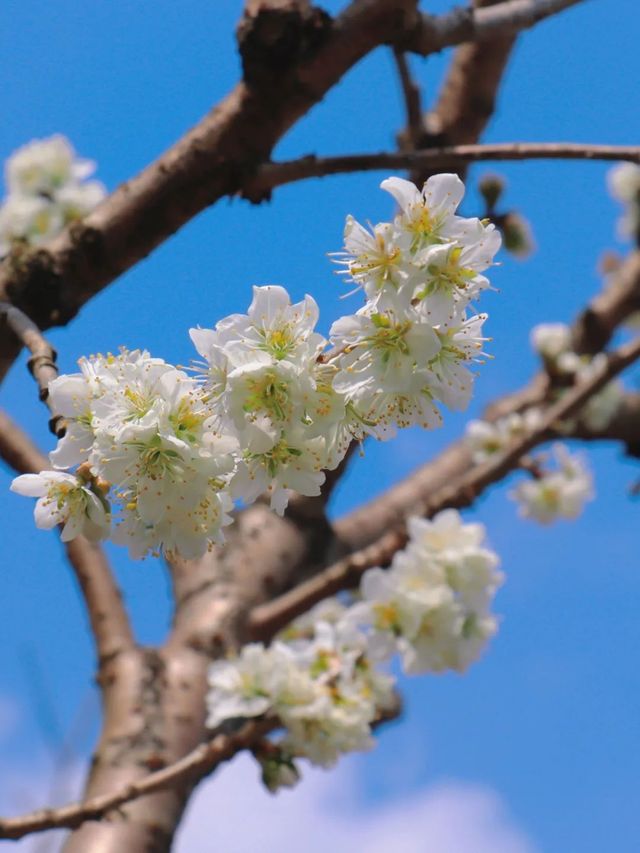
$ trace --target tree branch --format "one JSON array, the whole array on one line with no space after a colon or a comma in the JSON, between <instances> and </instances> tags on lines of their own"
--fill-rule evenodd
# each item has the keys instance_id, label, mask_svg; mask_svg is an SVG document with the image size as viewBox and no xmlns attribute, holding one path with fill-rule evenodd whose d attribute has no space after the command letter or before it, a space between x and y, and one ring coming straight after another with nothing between
<instances>
[{"instance_id":1,"label":"tree branch","mask_svg":"<svg viewBox=\"0 0 640 853\"><path fill-rule=\"evenodd\" d=\"M398 74L404 101L406 114L406 128L398 137L398 142L402 150L413 151L421 147L422 138L424 133L422 118L421 95L419 86L412 77L408 61L405 53L396 47L393 51L394 60Z\"/></svg>"},{"instance_id":2,"label":"tree branch","mask_svg":"<svg viewBox=\"0 0 640 853\"><path fill-rule=\"evenodd\" d=\"M90 542L82 536L64 544L67 556L75 572L85 603L100 665L122 651L133 648L135 644L133 634L122 601L121 595L103 551L99 545ZM25 434L6 414L0 411L0 457L18 473L36 473L50 468L50 463Z\"/></svg>"},{"instance_id":3,"label":"tree branch","mask_svg":"<svg viewBox=\"0 0 640 853\"><path fill-rule=\"evenodd\" d=\"M523 455L556 434L555 425L578 412L589 398L603 388L610 380L640 357L640 337L608 355L605 367L588 380L578 384L544 413L538 426L497 458L476 466L459 480L445 486L433 495L424 497L410 510L411 514L429 517L446 508L463 508L469 506L489 486L505 477ZM303 584L271 602L256 608L249 619L251 635L257 639L268 639L317 602L342 590L356 585L364 572L372 566L388 566L395 553L407 544L406 524L402 522L384 534L373 544L344 558Z\"/></svg>"},{"instance_id":4,"label":"tree branch","mask_svg":"<svg viewBox=\"0 0 640 853\"><path fill-rule=\"evenodd\" d=\"M300 180L363 171L434 170L446 165L487 161L518 161L536 159L626 161L640 163L640 146L626 146L563 142L500 143L480 145L461 145L440 147L411 152L388 152L330 157L319 157L312 155L289 161L268 163L258 168L255 176L248 181L242 191L245 196L252 197L260 192Z\"/></svg>"},{"instance_id":5,"label":"tree branch","mask_svg":"<svg viewBox=\"0 0 640 853\"><path fill-rule=\"evenodd\" d=\"M619 324L640 308L640 249L630 254L613 275L611 286L602 290L591 302L578 318L572 329L572 345L574 350L580 354L595 354L606 347Z\"/></svg>"},{"instance_id":6,"label":"tree branch","mask_svg":"<svg viewBox=\"0 0 640 853\"><path fill-rule=\"evenodd\" d=\"M577 4L583 0L508 0L485 8L468 8L458 7L448 14L436 17L423 14L420 25L401 42L404 49L426 56L445 47L466 42L481 42L515 34L534 25L548 17L559 13Z\"/></svg>"},{"instance_id":7,"label":"tree branch","mask_svg":"<svg viewBox=\"0 0 640 853\"><path fill-rule=\"evenodd\" d=\"M0 818L0 838L17 839L33 833L62 828L74 828L89 820L98 820L112 810L140 797L211 774L220 764L231 759L239 752L246 749L255 752L271 744L264 741L265 736L280 724L274 719L247 720L238 731L232 734L218 734L208 741L199 745L181 759L113 793L95 797L82 803L74 804L55 809L42 809L14 818ZM371 725L374 730L385 724L398 718L402 712L402 698L396 694L394 703L380 712Z\"/></svg>"},{"instance_id":8,"label":"tree branch","mask_svg":"<svg viewBox=\"0 0 640 853\"><path fill-rule=\"evenodd\" d=\"M58 369L56 363L57 353L45 338L36 324L22 311L9 303L0 302L0 321L6 325L17 342L28 349L31 355L27 363L30 372L36 381L39 391L39 399L49 406L52 416L50 423L51 431L59 437L63 436L65 428L64 419L52 410L49 404L49 382L58 377Z\"/></svg>"},{"instance_id":9,"label":"tree branch","mask_svg":"<svg viewBox=\"0 0 640 853\"><path fill-rule=\"evenodd\" d=\"M248 722L235 734L219 734L209 741L198 746L187 755L169 766L148 775L115 792L94 797L82 803L73 804L57 809L43 809L15 818L0 819L0 838L17 839L32 833L61 828L74 828L89 820L98 820L107 813L130 801L188 780L195 776L199 778L210 772L221 763L232 758L237 752L250 746L275 726L272 720L257 720Z\"/></svg>"}]
</instances>

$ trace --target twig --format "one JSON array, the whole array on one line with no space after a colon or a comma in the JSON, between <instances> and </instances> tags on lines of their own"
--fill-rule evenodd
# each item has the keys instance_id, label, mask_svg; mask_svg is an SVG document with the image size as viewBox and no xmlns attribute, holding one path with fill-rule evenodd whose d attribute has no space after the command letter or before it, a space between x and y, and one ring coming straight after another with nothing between
<instances>
[{"instance_id":1,"label":"twig","mask_svg":"<svg viewBox=\"0 0 640 853\"><path fill-rule=\"evenodd\" d=\"M268 163L260 167L254 176L245 185L241 193L247 196L300 180L361 171L377 171L431 169L454 162L505 161L516 161L536 159L627 161L640 163L640 146L628 146L563 142L512 142L508 143L448 146L412 152L388 152L330 157L319 157L312 155L289 161Z\"/></svg>"},{"instance_id":2,"label":"twig","mask_svg":"<svg viewBox=\"0 0 640 853\"><path fill-rule=\"evenodd\" d=\"M406 139L409 144L407 147L411 150L419 149L423 134L422 113L420 89L411 74L406 54L396 47L393 51L394 59L398 73L405 105L407 123L406 128Z\"/></svg>"},{"instance_id":3,"label":"twig","mask_svg":"<svg viewBox=\"0 0 640 853\"><path fill-rule=\"evenodd\" d=\"M0 819L0 838L17 839L32 833L53 829L76 827L88 820L97 820L107 813L132 800L187 780L195 776L200 777L210 772L221 763L231 758L239 751L249 747L277 724L272 720L257 720L248 722L235 734L219 734L209 742L201 744L181 759L166 767L148 775L113 793L97 796L82 803L73 804L56 809L43 809L15 818Z\"/></svg>"},{"instance_id":4,"label":"twig","mask_svg":"<svg viewBox=\"0 0 640 853\"><path fill-rule=\"evenodd\" d=\"M441 490L412 509L412 514L430 517L445 508L461 508L469 506L487 487L507 475L522 456L555 434L554 426L579 410L589 398L640 356L640 337L629 344L608 355L603 369L586 381L579 383L554 405L549 407L538 426L496 459L475 467L464 477ZM249 625L252 638L267 639L317 602L346 588L353 587L368 568L388 565L394 554L407 543L406 525L402 523L386 533L370 546L348 556L314 577L271 602L255 608L250 616Z\"/></svg>"},{"instance_id":5,"label":"twig","mask_svg":"<svg viewBox=\"0 0 640 853\"><path fill-rule=\"evenodd\" d=\"M122 601L120 592L116 584L105 554L100 546L80 536L64 544L65 548L81 589L90 621L99 660L102 664L121 651L134 647L134 637ZM50 468L50 463L25 434L5 413L0 411L0 457L18 473L36 473Z\"/></svg>"},{"instance_id":6,"label":"twig","mask_svg":"<svg viewBox=\"0 0 640 853\"><path fill-rule=\"evenodd\" d=\"M58 370L56 365L57 353L43 335L39 328L26 314L16 307L8 303L0 302L0 318L6 323L20 343L30 351L31 355L27 363L30 372L36 381L39 391L39 399L47 404L50 409L52 416L50 423L51 431L60 438L64 434L65 426L64 419L52 410L49 403L49 383L58 376Z\"/></svg>"},{"instance_id":7,"label":"twig","mask_svg":"<svg viewBox=\"0 0 640 853\"><path fill-rule=\"evenodd\" d=\"M195 778L200 779L209 774L225 761L229 760L242 750L247 749L255 753L270 748L271 744L263 738L280 724L274 718L247 720L235 734L218 734L213 739L198 746L185 756L164 768L148 775L116 792L94 797L87 801L54 809L42 809L14 818L0 819L0 838L17 839L33 833L53 829L77 827L86 821L99 819L107 813L133 800ZM381 711L371 725L374 730L399 717L403 709L401 697L395 693L393 702Z\"/></svg>"}]
</instances>

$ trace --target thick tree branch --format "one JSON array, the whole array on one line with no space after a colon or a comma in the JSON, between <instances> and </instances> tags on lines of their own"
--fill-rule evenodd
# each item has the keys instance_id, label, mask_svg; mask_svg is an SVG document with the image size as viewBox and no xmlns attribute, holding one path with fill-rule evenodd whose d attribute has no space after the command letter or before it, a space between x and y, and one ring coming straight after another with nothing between
<instances>
[{"instance_id":1,"label":"thick tree branch","mask_svg":"<svg viewBox=\"0 0 640 853\"><path fill-rule=\"evenodd\" d=\"M521 457L556 434L556 425L578 412L587 400L603 388L605 384L640 357L640 337L608 355L605 367L591 378L578 384L544 412L539 425L497 458L476 466L459 480L445 486L434 494L426 495L409 510L411 514L429 518L445 508L463 508L472 504L487 487L501 480L512 471ZM255 609L249 618L252 637L259 639L269 639L292 620L319 601L344 589L355 586L365 571L374 566L388 566L397 551L405 546L407 541L406 524L402 522L386 532L371 545L342 559L324 571L277 599Z\"/></svg>"},{"instance_id":2,"label":"thick tree branch","mask_svg":"<svg viewBox=\"0 0 640 853\"><path fill-rule=\"evenodd\" d=\"M636 250L625 260L612 276L612 284L600 292L591 302L578 318L572 329L573 349L580 354L595 354L606 347L619 324L636 311L640 310L640 250Z\"/></svg>"},{"instance_id":3,"label":"thick tree branch","mask_svg":"<svg viewBox=\"0 0 640 853\"><path fill-rule=\"evenodd\" d=\"M101 666L120 652L134 648L134 637L122 601L121 595L103 551L99 545L90 542L82 536L64 544L66 552L79 584L86 607L99 661ZM18 473L35 473L51 468L49 461L37 448L23 431L4 413L0 411L0 457Z\"/></svg>"}]
</instances>

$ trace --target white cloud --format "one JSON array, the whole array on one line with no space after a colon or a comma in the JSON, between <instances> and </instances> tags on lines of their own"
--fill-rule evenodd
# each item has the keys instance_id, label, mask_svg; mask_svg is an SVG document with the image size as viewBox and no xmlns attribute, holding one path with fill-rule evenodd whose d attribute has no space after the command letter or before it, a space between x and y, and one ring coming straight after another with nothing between
<instances>
[{"instance_id":1,"label":"white cloud","mask_svg":"<svg viewBox=\"0 0 640 853\"><path fill-rule=\"evenodd\" d=\"M303 782L293 791L284 791L275 797L266 793L258 782L256 767L248 757L243 756L199 788L177 839L176 853L207 853L221 849L228 853L315 853L420 853L535 853L534 844L512 822L499 795L486 786L449 782L416 791L404 798L367 807L357 804L358 780L353 768L345 767L329 772L307 771Z\"/></svg>"}]
</instances>

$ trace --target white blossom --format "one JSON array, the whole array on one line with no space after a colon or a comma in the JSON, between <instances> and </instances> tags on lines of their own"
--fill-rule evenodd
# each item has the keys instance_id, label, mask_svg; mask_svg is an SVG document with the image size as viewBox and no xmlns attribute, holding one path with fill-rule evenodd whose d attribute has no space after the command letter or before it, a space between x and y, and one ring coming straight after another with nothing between
<instances>
[{"instance_id":1,"label":"white blossom","mask_svg":"<svg viewBox=\"0 0 640 853\"><path fill-rule=\"evenodd\" d=\"M276 745L290 757L303 756L313 763L326 766L333 764L341 753L369 748L372 744L371 725L379 709L390 703L392 681L387 677L374 671L367 659L367 638L344 621L333 625L319 621L312 638L296 640L289 644L278 641L267 649L259 643L245 647L235 661L215 662L210 669L208 703L209 710L208 725L214 728L227 719L271 714L285 729L285 735Z\"/></svg>"},{"instance_id":2,"label":"white blossom","mask_svg":"<svg viewBox=\"0 0 640 853\"><path fill-rule=\"evenodd\" d=\"M33 246L40 246L61 231L64 224L64 217L60 208L51 204L47 199L35 197L9 196L0 208L0 257L6 255L16 243L23 242Z\"/></svg>"},{"instance_id":3,"label":"white blossom","mask_svg":"<svg viewBox=\"0 0 640 853\"><path fill-rule=\"evenodd\" d=\"M487 318L486 313L468 317L461 313L453 317L447 327L438 333L440 347L437 354L429 364L429 368L433 375L431 386L433 395L448 407L454 410L464 410L470 401L473 389L474 375L470 369L473 363L481 363L486 355L483 350L483 345L488 339L482 335L482 327Z\"/></svg>"},{"instance_id":4,"label":"white blossom","mask_svg":"<svg viewBox=\"0 0 640 853\"><path fill-rule=\"evenodd\" d=\"M162 552L196 558L222 538L235 500L248 504L266 493L275 512L283 513L293 492L318 497L326 474L340 464L352 443L371 435L383 440L414 423L428 429L441 425L440 403L452 409L464 409L472 395L474 365L483 359L483 314L470 315L469 306L490 284L482 274L491 264L501 239L493 226L456 215L465 187L455 174L430 178L421 190L398 177L382 182L401 207L394 219L367 230L349 217L342 261L349 276L363 289L365 306L332 324L331 348L316 328L319 310L311 295L293 304L285 289L275 284L255 288L247 313L228 315L211 328L192 328L190 335L201 360L191 376L141 349L80 359L78 372L53 380L48 393L53 410L66 422L66 430L50 457L54 468L70 470L79 466L103 484L115 518L112 540L127 544L133 556ZM48 239L69 219L85 214L104 194L100 184L87 180L94 166L77 159L69 143L60 136L24 147L7 166L10 195L0 213L9 222L0 235L7 250L18 240L29 242Z\"/></svg>"},{"instance_id":5,"label":"white blossom","mask_svg":"<svg viewBox=\"0 0 640 853\"><path fill-rule=\"evenodd\" d=\"M57 471L44 471L37 474L24 474L14 479L11 485L11 490L21 495L38 498L34 511L36 526L43 529L50 529L59 524L63 525L61 536L62 541L67 542L82 534L93 541L108 537L110 522L108 505L103 495L94 490L86 480L78 476Z\"/></svg>"},{"instance_id":6,"label":"white blossom","mask_svg":"<svg viewBox=\"0 0 640 853\"><path fill-rule=\"evenodd\" d=\"M381 188L392 194L400 209L400 213L395 222L401 233L407 237L412 248L419 249L428 244L444 241L459 234L464 227L465 220L454 215L464 195L464 184L456 174L441 174L430 177L421 191L410 181L395 177L388 178L381 183Z\"/></svg>"},{"instance_id":7,"label":"white blossom","mask_svg":"<svg viewBox=\"0 0 640 853\"><path fill-rule=\"evenodd\" d=\"M31 195L55 192L68 184L82 180L90 175L95 169L95 164L91 161L78 159L69 141L63 135L55 135L46 139L34 140L20 148L9 157L5 165L6 182L10 192Z\"/></svg>"},{"instance_id":8,"label":"white blossom","mask_svg":"<svg viewBox=\"0 0 640 853\"><path fill-rule=\"evenodd\" d=\"M512 492L511 497L519 504L519 514L523 517L533 519L543 524L549 524L559 519L575 519L582 512L585 502L593 498L593 484L591 475L582 459L576 455L571 455L563 444L555 444L552 449L557 467L541 476L521 481Z\"/></svg>"},{"instance_id":9,"label":"white blossom","mask_svg":"<svg viewBox=\"0 0 640 853\"><path fill-rule=\"evenodd\" d=\"M605 430L618 411L624 397L624 386L620 380L614 379L603 387L600 391L589 398L579 414L580 420L589 428L595 431ZM606 367L607 357L605 353L599 353L579 369L577 376L578 381L585 382L601 372Z\"/></svg>"},{"instance_id":10,"label":"white blossom","mask_svg":"<svg viewBox=\"0 0 640 853\"><path fill-rule=\"evenodd\" d=\"M363 308L355 314L339 319L331 327L331 338L339 354L334 361L338 370L333 381L333 388L344 396L360 416L363 424L372 426L374 434L384 438L391 434L395 425L403 427L417 422L428 429L440 424L440 416L433 403L433 394L430 387L432 376L429 368L441 349L441 343L437 333L425 319L410 306L406 308L399 307L380 313Z\"/></svg>"},{"instance_id":11,"label":"white blossom","mask_svg":"<svg viewBox=\"0 0 640 853\"><path fill-rule=\"evenodd\" d=\"M607 179L609 190L612 196L624 205L624 212L618 223L619 234L623 239L637 235L640 229L640 165L628 162L619 164L611 169L608 174Z\"/></svg>"},{"instance_id":12,"label":"white blossom","mask_svg":"<svg viewBox=\"0 0 640 853\"><path fill-rule=\"evenodd\" d=\"M13 246L23 243L30 246L39 246L58 234L68 223L89 213L106 196L106 190L99 181L84 181L95 170L95 165L90 161L77 158L69 141L60 134L46 139L34 140L16 151L7 161L4 169L8 193L0 209L0 257L9 253Z\"/></svg>"},{"instance_id":13,"label":"white blossom","mask_svg":"<svg viewBox=\"0 0 640 853\"><path fill-rule=\"evenodd\" d=\"M345 250L336 254L339 262L347 267L340 272L348 274L355 283L362 287L368 299L375 302L379 297L390 291L397 292L411 287L415 273L410 256L399 242L400 235L393 223L387 222L380 223L368 231L350 215L345 222L344 236ZM410 291L406 297L408 301L411 297Z\"/></svg>"},{"instance_id":14,"label":"white blossom","mask_svg":"<svg viewBox=\"0 0 640 853\"><path fill-rule=\"evenodd\" d=\"M414 294L421 301L421 309L433 324L447 325L459 311L490 287L488 279L479 274L490 266L501 242L500 234L493 225L484 225L477 219L468 221L464 234L466 243L453 242L430 246L420 251L416 260L424 271L425 282Z\"/></svg>"},{"instance_id":15,"label":"white blossom","mask_svg":"<svg viewBox=\"0 0 640 853\"><path fill-rule=\"evenodd\" d=\"M216 661L210 665L208 678L209 684L207 725L214 729L227 719L260 716L266 713L272 707L272 698L277 660L262 644L250 644L243 647L238 658L232 660Z\"/></svg>"},{"instance_id":16,"label":"white blossom","mask_svg":"<svg viewBox=\"0 0 640 853\"><path fill-rule=\"evenodd\" d=\"M463 671L478 657L497 628L497 621L490 611L491 600L502 580L496 555L484 545L484 528L478 524L464 524L456 510L447 510L430 521L418 518L408 519L409 542L404 550L396 554L389 569L372 568L363 575L358 603L347 606L334 598L319 604L284 631L268 649L261 644L246 646L235 660L213 663L210 672L209 712L208 725L215 728L228 719L269 715L285 732L273 743L267 744L258 759L262 766L265 784L271 789L294 782L298 772L293 759L303 757L320 766L331 766L343 753L368 749L372 744L372 725L379 716L395 706L392 677L379 667L397 651L407 673L438 672L448 669ZM285 765L280 779L280 761Z\"/></svg>"},{"instance_id":17,"label":"white blossom","mask_svg":"<svg viewBox=\"0 0 640 853\"><path fill-rule=\"evenodd\" d=\"M553 323L549 324L541 324L534 326L531 332L531 344L535 351L548 360L554 361L571 348L571 330L566 324L560 323Z\"/></svg>"},{"instance_id":18,"label":"white blossom","mask_svg":"<svg viewBox=\"0 0 640 853\"><path fill-rule=\"evenodd\" d=\"M467 423L465 434L465 442L471 451L473 460L477 464L483 463L488 459L499 455L509 448L514 441L524 437L537 427L541 419L541 413L539 409L531 408L522 413L512 413L493 422L478 420L472 420Z\"/></svg>"},{"instance_id":19,"label":"white blossom","mask_svg":"<svg viewBox=\"0 0 640 853\"><path fill-rule=\"evenodd\" d=\"M321 486L325 479L323 461L325 457L324 439L320 436L306 439L301 428L284 435L272 445L267 439L262 449L254 440L253 449L245 449L239 462L237 471L232 482L234 493L237 497L252 503L261 494L265 492L270 495L271 508L279 514L283 514L293 490L308 496L319 496Z\"/></svg>"},{"instance_id":20,"label":"white blossom","mask_svg":"<svg viewBox=\"0 0 640 853\"><path fill-rule=\"evenodd\" d=\"M445 323L457 309L462 308L489 286L488 280L479 274L490 266L501 241L500 235L493 225L455 215L455 211L462 198L465 187L456 175L446 174L431 177L421 191L409 181L393 177L382 182L381 187L392 194L400 207L400 212L392 222L379 223L369 231L351 217L347 217L345 228L345 250L337 255L351 279L364 290L371 307L379 311L387 310L390 304L408 307L413 300L424 300L423 310L432 324Z\"/></svg>"},{"instance_id":21,"label":"white blossom","mask_svg":"<svg viewBox=\"0 0 640 853\"><path fill-rule=\"evenodd\" d=\"M344 398L334 390L330 380L335 370L318 361L326 342L314 329L318 318L317 303L308 295L300 303L292 304L286 291L278 286L254 287L254 296L247 315L235 314L219 322L214 330L192 329L191 336L199 352L207 362L205 388L215 405L222 429L235 436L241 448L236 475L233 482L234 493L238 498L249 502L265 491L271 494L271 506L278 512L283 512L293 489L308 496L317 495L324 480L324 469L335 467L344 456L353 436Z\"/></svg>"},{"instance_id":22,"label":"white blossom","mask_svg":"<svg viewBox=\"0 0 640 853\"><path fill-rule=\"evenodd\" d=\"M316 623L323 622L332 625L341 621L347 611L348 607L335 596L321 601L289 624L279 636L285 642L305 638L310 639L314 635Z\"/></svg>"},{"instance_id":23,"label":"white blossom","mask_svg":"<svg viewBox=\"0 0 640 853\"><path fill-rule=\"evenodd\" d=\"M133 556L139 557L150 551L180 552L185 558L201 556L211 543L223 540L222 528L231 522L229 484L236 465L237 441L233 436L221 434L217 428L217 418L199 382L146 352L122 350L119 355L96 356L80 361L81 373L56 378L50 385L50 398L56 411L65 417L68 429L50 458L56 466L67 467L88 462L94 475L111 484L115 521L113 541L128 545Z\"/></svg>"},{"instance_id":24,"label":"white blossom","mask_svg":"<svg viewBox=\"0 0 640 853\"><path fill-rule=\"evenodd\" d=\"M605 429L617 412L624 396L624 386L620 380L614 379L608 383L598 392L590 396L579 412L578 419L591 430L598 431ZM566 376L571 377L574 384L581 384L589 381L606 368L607 358L606 353L599 353L592 357L569 351L561 354L557 361L557 369ZM564 421L562 425L565 431L569 432L575 427L576 418Z\"/></svg>"}]
</instances>

